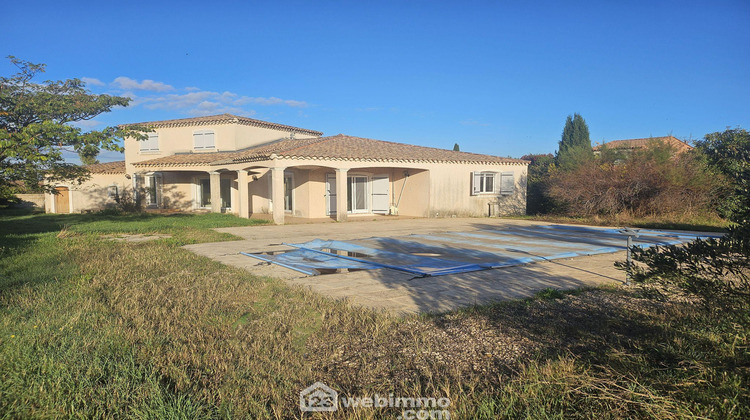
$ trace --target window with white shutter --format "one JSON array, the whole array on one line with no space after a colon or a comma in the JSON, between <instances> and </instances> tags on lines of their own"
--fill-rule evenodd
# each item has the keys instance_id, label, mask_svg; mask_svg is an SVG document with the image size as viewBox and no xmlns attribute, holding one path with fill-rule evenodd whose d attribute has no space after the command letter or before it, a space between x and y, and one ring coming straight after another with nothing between
<instances>
[{"instance_id":1,"label":"window with white shutter","mask_svg":"<svg viewBox=\"0 0 750 420\"><path fill-rule=\"evenodd\" d=\"M148 139L140 141L140 151L143 152L155 151L159 151L158 133L148 133Z\"/></svg>"},{"instance_id":2,"label":"window with white shutter","mask_svg":"<svg viewBox=\"0 0 750 420\"><path fill-rule=\"evenodd\" d=\"M214 130L203 130L201 131L197 131L193 133L194 141L194 148L197 150L215 149L214 134Z\"/></svg>"}]
</instances>

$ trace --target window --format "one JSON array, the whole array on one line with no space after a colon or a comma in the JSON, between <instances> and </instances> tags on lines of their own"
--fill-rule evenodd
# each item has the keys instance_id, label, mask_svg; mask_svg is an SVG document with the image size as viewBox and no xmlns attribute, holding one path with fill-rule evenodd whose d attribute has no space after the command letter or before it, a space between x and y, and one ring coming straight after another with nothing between
<instances>
[{"instance_id":1,"label":"window","mask_svg":"<svg viewBox=\"0 0 750 420\"><path fill-rule=\"evenodd\" d=\"M212 206L211 193L211 185L210 178L197 179L197 206L201 208L209 208ZM225 209L232 209L232 187L231 189L232 179L220 179L219 192L220 190L221 207Z\"/></svg>"},{"instance_id":2,"label":"window","mask_svg":"<svg viewBox=\"0 0 750 420\"><path fill-rule=\"evenodd\" d=\"M155 174L157 175L148 175L144 177L145 184L146 200L146 205L149 207L159 207L161 203L160 204L162 193L162 182L161 175Z\"/></svg>"},{"instance_id":3,"label":"window","mask_svg":"<svg viewBox=\"0 0 750 420\"><path fill-rule=\"evenodd\" d=\"M143 152L155 151L159 151L158 138L158 133L148 133L148 139L140 141L140 151Z\"/></svg>"},{"instance_id":4,"label":"window","mask_svg":"<svg viewBox=\"0 0 750 420\"><path fill-rule=\"evenodd\" d=\"M501 174L501 180L500 191L501 195L512 195L515 191L515 183L514 176L513 172L505 172Z\"/></svg>"},{"instance_id":5,"label":"window","mask_svg":"<svg viewBox=\"0 0 750 420\"><path fill-rule=\"evenodd\" d=\"M197 150L209 150L215 148L214 135L214 130L203 130L201 131L197 131L193 133L194 141L194 148Z\"/></svg>"},{"instance_id":6,"label":"window","mask_svg":"<svg viewBox=\"0 0 750 420\"><path fill-rule=\"evenodd\" d=\"M209 178L199 179L198 187L199 191L198 197L198 201L199 207L203 207L203 208L211 206L211 187Z\"/></svg>"},{"instance_id":7,"label":"window","mask_svg":"<svg viewBox=\"0 0 750 420\"><path fill-rule=\"evenodd\" d=\"M231 196L231 184L232 180L228 179L220 179L220 195L222 204L222 208L229 209L232 207Z\"/></svg>"},{"instance_id":8,"label":"window","mask_svg":"<svg viewBox=\"0 0 750 420\"><path fill-rule=\"evenodd\" d=\"M284 176L284 210L289 212L293 211L293 191L294 187L293 176L294 175L285 173Z\"/></svg>"},{"instance_id":9,"label":"window","mask_svg":"<svg viewBox=\"0 0 750 420\"><path fill-rule=\"evenodd\" d=\"M496 173L492 172L472 172L472 195L494 193L495 191L495 179Z\"/></svg>"},{"instance_id":10,"label":"window","mask_svg":"<svg viewBox=\"0 0 750 420\"><path fill-rule=\"evenodd\" d=\"M112 185L108 187L108 198L111 198L115 200L119 200L118 190L118 186L116 185Z\"/></svg>"}]
</instances>

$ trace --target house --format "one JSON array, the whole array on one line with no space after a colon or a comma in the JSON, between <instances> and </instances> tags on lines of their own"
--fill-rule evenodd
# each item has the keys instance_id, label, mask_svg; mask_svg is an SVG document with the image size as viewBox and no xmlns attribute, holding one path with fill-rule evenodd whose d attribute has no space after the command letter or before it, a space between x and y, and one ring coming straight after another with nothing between
<instances>
[{"instance_id":1,"label":"house","mask_svg":"<svg viewBox=\"0 0 750 420\"><path fill-rule=\"evenodd\" d=\"M660 142L673 148L676 154L680 154L686 151L693 149L693 147L686 143L670 135L671 136L655 137L633 139L617 140L606 142L603 144L594 146L593 149L595 154L599 154L604 147L611 150L616 150L628 153L632 152L634 150L644 148L652 142Z\"/></svg>"},{"instance_id":2,"label":"house","mask_svg":"<svg viewBox=\"0 0 750 420\"><path fill-rule=\"evenodd\" d=\"M286 215L313 219L331 217L341 221L361 215L392 214L423 217L464 216L523 213L526 205L526 179L528 162L523 160L404 144L343 135L322 137L322 132L226 114L213 116L139 123L154 130L145 141L125 139L125 161L88 166L93 177L81 186L57 185L59 195L48 194L48 210L54 212L73 212L104 207L129 194L138 194L146 208L164 208L191 211L230 212L246 218L259 214L271 214L275 223L283 223Z\"/></svg>"}]
</instances>

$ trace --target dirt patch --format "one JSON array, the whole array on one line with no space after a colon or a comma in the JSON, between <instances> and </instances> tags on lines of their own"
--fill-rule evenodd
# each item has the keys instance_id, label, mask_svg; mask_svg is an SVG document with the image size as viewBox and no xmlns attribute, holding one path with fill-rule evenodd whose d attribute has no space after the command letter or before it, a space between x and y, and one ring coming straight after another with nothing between
<instances>
[{"instance_id":1,"label":"dirt patch","mask_svg":"<svg viewBox=\"0 0 750 420\"><path fill-rule=\"evenodd\" d=\"M102 235L101 237L106 240L116 241L121 242L142 242L156 240L160 239L171 238L173 235L161 234L151 234L147 235L143 234L115 234L113 235Z\"/></svg>"}]
</instances>

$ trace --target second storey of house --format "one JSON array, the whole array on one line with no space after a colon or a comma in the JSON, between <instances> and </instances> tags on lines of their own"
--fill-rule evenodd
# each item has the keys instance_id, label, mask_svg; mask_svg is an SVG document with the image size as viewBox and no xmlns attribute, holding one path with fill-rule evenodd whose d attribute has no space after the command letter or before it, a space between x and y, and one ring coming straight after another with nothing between
<instances>
[{"instance_id":1,"label":"second storey of house","mask_svg":"<svg viewBox=\"0 0 750 420\"><path fill-rule=\"evenodd\" d=\"M132 172L129 167L134 163L177 154L230 152L237 151L283 139L295 138L299 139L319 137L323 134L317 131L268 122L227 114L220 115L133 124L151 128L154 132L149 132L147 140L136 140L132 138L125 139L125 160L128 167L128 173Z\"/></svg>"}]
</instances>

